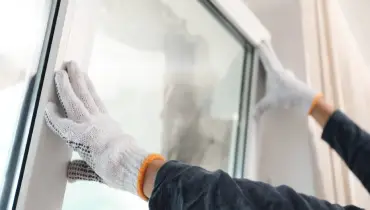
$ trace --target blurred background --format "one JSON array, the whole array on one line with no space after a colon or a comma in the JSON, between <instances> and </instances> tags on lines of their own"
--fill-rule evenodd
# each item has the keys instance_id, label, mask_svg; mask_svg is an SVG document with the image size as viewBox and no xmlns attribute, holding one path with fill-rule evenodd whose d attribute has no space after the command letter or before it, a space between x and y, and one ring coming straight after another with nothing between
<instances>
[{"instance_id":1,"label":"blurred background","mask_svg":"<svg viewBox=\"0 0 370 210\"><path fill-rule=\"evenodd\" d=\"M139 145L149 151L162 153L168 158L202 166L210 170L222 169L228 172L232 171L236 142L240 141L240 134L247 131L247 124L241 124L240 103L250 103L243 93L248 91L248 77L253 69L244 65L252 60L253 49L242 44L223 23L196 0L70 0L57 60L76 60L81 69L89 74L112 116L122 125L122 129L136 138ZM364 0L353 1L347 0L308 1L304 0L246 0L245 2L271 33L273 46L286 67L293 70L297 76L315 88L322 91L329 101L346 112L361 125L370 131L370 111L366 105L370 103L370 73L369 69L370 45L369 2ZM320 139L320 130L311 122L287 111L278 110L273 113L267 113L259 123L256 137L246 135L247 146L252 137L257 139L256 166L245 165L244 170L255 171L255 176L249 178L267 182L274 185L286 184L301 192L344 204L351 203L370 208L369 196L341 161ZM1 132L0 155L0 175L6 171L7 158L12 145L21 106L29 79L36 72L50 7L49 0L0 0L0 26L3 30L0 35L0 118ZM80 209L103 210L112 209L147 209L146 203L128 193L116 191L98 183L81 182L67 185L63 206L63 210ZM258 85L264 86L262 79ZM76 153L71 158L79 158Z\"/></svg>"}]
</instances>

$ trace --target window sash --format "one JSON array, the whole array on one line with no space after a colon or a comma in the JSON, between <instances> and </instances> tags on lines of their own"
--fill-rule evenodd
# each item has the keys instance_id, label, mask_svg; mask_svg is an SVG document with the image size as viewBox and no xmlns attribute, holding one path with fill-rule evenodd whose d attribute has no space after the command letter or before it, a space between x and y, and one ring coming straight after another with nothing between
<instances>
[{"instance_id":1,"label":"window sash","mask_svg":"<svg viewBox=\"0 0 370 210\"><path fill-rule=\"evenodd\" d=\"M69 4L68 0L53 0L53 10L50 15L46 37L43 48L43 52L39 64L39 69L36 76L35 85L37 90L33 100L34 109L32 114L28 116L30 132L24 132L23 137L28 140L25 142L23 159L16 178L13 183L12 189L15 193L14 198L8 200L8 208L20 210L37 210L61 209L67 181L66 176L66 166L72 154L65 144L52 133L47 128L44 124L44 110L48 101L56 99L49 98L54 94L53 79L53 75L54 69L58 68L64 55L64 49L68 39L69 27L69 13L74 13L73 4ZM236 39L240 41L244 48L244 60L241 92L239 110L239 117L236 129L237 139L232 142L230 154L231 159L229 171L232 176L239 178L247 176L253 172L246 170L246 163L249 169L250 157L248 153L252 150L247 147L247 142L249 142L249 134L253 131L251 108L255 102L256 98L256 90L257 76L259 67L258 58L258 54L254 49L253 45L257 39L257 35L250 36L244 31L252 24L249 22L241 21L230 15L230 9L226 9L225 5L230 4L236 6L243 2L239 0L198 0L202 5L234 35ZM268 37L268 33L264 33L264 28L259 25L260 37ZM244 9L249 10L245 5ZM244 11L242 7L239 11Z\"/></svg>"},{"instance_id":2,"label":"window sash","mask_svg":"<svg viewBox=\"0 0 370 210\"><path fill-rule=\"evenodd\" d=\"M45 153L46 148L43 141L51 139L44 139L40 138L41 133L44 122L44 110L48 101L49 92L52 91L47 87L52 87L53 77L53 72L56 66L56 59L63 27L65 13L66 9L67 1L57 0L52 0L48 20L45 36L36 74L31 80L28 87L29 89L26 95L26 99L30 99L29 101L25 100L28 105L24 104L21 116L25 116L24 123L19 125L25 128L16 130L22 132L16 134L16 141L22 141L18 148L13 148L14 155L18 155L19 161L17 161L16 169L8 174L12 176L12 180L8 179L6 185L8 184L11 188L7 198L3 200L3 204L6 209L56 209L45 206L51 202L47 202L56 192L42 192L44 183L41 181L49 175L48 171L53 169L48 167L53 164L54 152L49 150ZM46 196L42 199L37 199L40 195L53 195L51 196ZM42 164L50 160L50 164L42 165ZM50 157L43 155L44 154L50 154ZM39 159L45 159L42 161Z\"/></svg>"}]
</instances>

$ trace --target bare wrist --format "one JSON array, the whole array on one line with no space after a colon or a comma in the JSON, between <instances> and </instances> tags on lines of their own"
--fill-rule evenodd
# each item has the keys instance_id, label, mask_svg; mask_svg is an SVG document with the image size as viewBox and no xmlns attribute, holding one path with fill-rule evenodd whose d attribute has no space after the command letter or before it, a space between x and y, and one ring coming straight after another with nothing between
<instances>
[{"instance_id":1,"label":"bare wrist","mask_svg":"<svg viewBox=\"0 0 370 210\"><path fill-rule=\"evenodd\" d=\"M157 173L161 167L165 164L165 161L163 160L153 160L149 165L145 173L143 188L144 193L147 198L150 198L154 187L155 180Z\"/></svg>"},{"instance_id":2,"label":"bare wrist","mask_svg":"<svg viewBox=\"0 0 370 210\"><path fill-rule=\"evenodd\" d=\"M324 127L335 110L332 106L328 104L321 98L312 109L311 115L316 121L318 123L322 126L320 127Z\"/></svg>"}]
</instances>

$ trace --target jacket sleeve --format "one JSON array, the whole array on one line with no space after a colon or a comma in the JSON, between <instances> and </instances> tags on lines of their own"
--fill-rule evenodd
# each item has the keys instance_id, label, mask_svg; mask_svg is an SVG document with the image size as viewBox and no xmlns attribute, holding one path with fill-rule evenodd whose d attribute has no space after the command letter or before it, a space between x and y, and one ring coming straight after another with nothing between
<instances>
[{"instance_id":1,"label":"jacket sleeve","mask_svg":"<svg viewBox=\"0 0 370 210\"><path fill-rule=\"evenodd\" d=\"M335 111L330 118L324 128L323 132L322 137L341 157L352 171L359 179L368 192L370 192L370 134L362 129L351 120L344 114L340 111Z\"/></svg>"},{"instance_id":2,"label":"jacket sleeve","mask_svg":"<svg viewBox=\"0 0 370 210\"><path fill-rule=\"evenodd\" d=\"M339 205L329 203L329 202L312 197L300 194L286 186L275 187L261 182L257 182L245 179L233 179L226 173L220 170L214 172L210 172L199 167L192 166L175 161L169 161L158 171L152 195L149 201L149 208L152 210L175 210L179 209L184 210L234 210L238 209L243 210L335 210L356 210L361 209L354 206L347 206L343 207Z\"/></svg>"}]
</instances>

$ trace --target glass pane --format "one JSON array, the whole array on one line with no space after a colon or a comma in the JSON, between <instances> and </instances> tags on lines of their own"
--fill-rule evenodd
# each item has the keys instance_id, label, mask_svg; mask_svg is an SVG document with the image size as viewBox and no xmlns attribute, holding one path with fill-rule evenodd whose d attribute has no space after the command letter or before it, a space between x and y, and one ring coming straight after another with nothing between
<instances>
[{"instance_id":1,"label":"glass pane","mask_svg":"<svg viewBox=\"0 0 370 210\"><path fill-rule=\"evenodd\" d=\"M111 115L122 125L122 129L135 137L139 145L149 151L162 153L170 159L175 159L196 165L200 165L210 170L221 169L228 171L230 146L236 135L243 67L244 48L205 8L196 1L164 0L160 1L148 0L79 0L73 1L67 14L74 17L68 30L69 38L65 58L76 60L81 68L87 71L96 86L98 92L106 104ZM147 204L129 193L114 190L98 183L80 182L67 185L63 210L82 209L100 210L115 209L147 209ZM72 158L80 158L75 153Z\"/></svg>"},{"instance_id":2,"label":"glass pane","mask_svg":"<svg viewBox=\"0 0 370 210\"><path fill-rule=\"evenodd\" d=\"M0 37L0 96L1 100L0 107L0 125L1 129L0 136L0 191L2 191L2 201L10 196L9 185L11 186L13 177L9 177L10 173L5 178L5 173L10 169L16 168L16 162L8 163L11 153L16 154L12 149L17 131L18 126L28 119L20 119L20 114L26 91L28 91L28 86L31 76L35 74L39 60L51 6L50 1L44 0L2 0L0 3L0 26L1 30ZM0 209L5 209L3 205L7 202L1 202ZM3 191L4 184L6 184L5 191ZM7 168L9 163L11 168Z\"/></svg>"}]
</instances>

